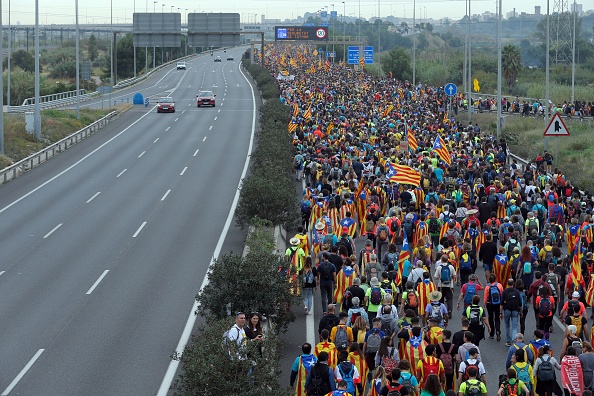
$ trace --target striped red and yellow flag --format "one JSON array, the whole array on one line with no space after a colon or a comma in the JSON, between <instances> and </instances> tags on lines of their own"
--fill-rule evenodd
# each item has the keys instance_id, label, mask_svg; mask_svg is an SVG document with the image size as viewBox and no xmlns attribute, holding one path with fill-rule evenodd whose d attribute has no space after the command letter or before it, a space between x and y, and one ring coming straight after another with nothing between
<instances>
[{"instance_id":1,"label":"striped red and yellow flag","mask_svg":"<svg viewBox=\"0 0 594 396\"><path fill-rule=\"evenodd\" d=\"M591 276L590 285L589 285L585 295L585 300L588 305L593 306L594 306L594 277Z\"/></svg>"},{"instance_id":2,"label":"striped red and yellow flag","mask_svg":"<svg viewBox=\"0 0 594 396\"><path fill-rule=\"evenodd\" d=\"M418 147L418 142L414 134L411 129L407 126L407 134L408 146L412 151L416 151Z\"/></svg>"},{"instance_id":3,"label":"striped red and yellow flag","mask_svg":"<svg viewBox=\"0 0 594 396\"><path fill-rule=\"evenodd\" d=\"M331 122L328 126L326 131L326 135L329 135L334 128L334 124Z\"/></svg>"},{"instance_id":4,"label":"striped red and yellow flag","mask_svg":"<svg viewBox=\"0 0 594 396\"><path fill-rule=\"evenodd\" d=\"M382 117L387 117L394 108L394 106L392 105L388 105L390 106L387 106L382 115L384 116Z\"/></svg>"},{"instance_id":5,"label":"striped red and yellow flag","mask_svg":"<svg viewBox=\"0 0 594 396\"><path fill-rule=\"evenodd\" d=\"M386 162L386 169L388 178L391 183L406 184L417 186L421 185L420 184L420 174L412 168L406 165L392 164L390 162Z\"/></svg>"},{"instance_id":6,"label":"striped red and yellow flag","mask_svg":"<svg viewBox=\"0 0 594 396\"><path fill-rule=\"evenodd\" d=\"M441 136L438 136L435 141L434 145L433 146L433 151L435 151L442 161L449 167L451 163L451 157L449 151L448 151L445 143Z\"/></svg>"},{"instance_id":7,"label":"striped red and yellow flag","mask_svg":"<svg viewBox=\"0 0 594 396\"><path fill-rule=\"evenodd\" d=\"M299 107L297 103L294 103L293 106L293 117L296 117L299 113Z\"/></svg>"},{"instance_id":8,"label":"striped red and yellow flag","mask_svg":"<svg viewBox=\"0 0 594 396\"><path fill-rule=\"evenodd\" d=\"M572 267L571 273L572 279L573 284L575 285L579 284L582 280L581 263L582 254L581 243L581 237L575 247L573 254Z\"/></svg>"},{"instance_id":9,"label":"striped red and yellow flag","mask_svg":"<svg viewBox=\"0 0 594 396\"><path fill-rule=\"evenodd\" d=\"M298 125L294 123L289 123L288 126L288 131L289 133L293 133L297 128Z\"/></svg>"},{"instance_id":10,"label":"striped red and yellow flag","mask_svg":"<svg viewBox=\"0 0 594 396\"><path fill-rule=\"evenodd\" d=\"M295 59L293 57L289 62L290 65L294 67L297 67L297 63Z\"/></svg>"},{"instance_id":11,"label":"striped red and yellow flag","mask_svg":"<svg viewBox=\"0 0 594 396\"><path fill-rule=\"evenodd\" d=\"M363 58L362 57L359 61L359 64L362 66L360 67L364 67L365 63L365 59Z\"/></svg>"},{"instance_id":12,"label":"striped red and yellow flag","mask_svg":"<svg viewBox=\"0 0 594 396\"><path fill-rule=\"evenodd\" d=\"M304 114L304 119L307 120L311 120L312 118L311 106L309 107L308 108Z\"/></svg>"}]
</instances>

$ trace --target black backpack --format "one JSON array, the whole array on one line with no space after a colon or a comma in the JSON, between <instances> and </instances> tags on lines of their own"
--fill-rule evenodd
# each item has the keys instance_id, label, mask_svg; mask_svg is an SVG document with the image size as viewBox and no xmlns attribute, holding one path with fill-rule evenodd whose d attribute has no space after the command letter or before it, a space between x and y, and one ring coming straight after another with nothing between
<instances>
[{"instance_id":1,"label":"black backpack","mask_svg":"<svg viewBox=\"0 0 594 396\"><path fill-rule=\"evenodd\" d=\"M308 386L307 390L308 394L315 395L325 395L332 391L328 378L328 365L324 364L317 363L312 369L312 377ZM321 371L324 370L324 372Z\"/></svg>"},{"instance_id":2,"label":"black backpack","mask_svg":"<svg viewBox=\"0 0 594 396\"><path fill-rule=\"evenodd\" d=\"M331 263L327 262L322 262L319 266L318 270L319 270L322 280L326 281L330 281L333 280L332 273Z\"/></svg>"}]
</instances>

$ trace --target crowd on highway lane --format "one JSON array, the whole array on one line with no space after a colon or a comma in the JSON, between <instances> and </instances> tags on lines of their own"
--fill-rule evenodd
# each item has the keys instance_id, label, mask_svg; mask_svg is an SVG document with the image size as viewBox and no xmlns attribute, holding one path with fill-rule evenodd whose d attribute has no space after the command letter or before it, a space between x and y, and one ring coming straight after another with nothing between
<instances>
[{"instance_id":1,"label":"crowd on highway lane","mask_svg":"<svg viewBox=\"0 0 594 396\"><path fill-rule=\"evenodd\" d=\"M302 343L302 353L295 358L289 382L296 395L443 395L478 396L487 394L486 382L498 383L498 395L587 395L594 387L594 354L591 344L594 289L590 280L594 268L592 214L594 202L589 192L581 193L552 164L552 156L545 152L525 167L509 157L506 141L484 133L478 124L464 124L446 111L447 95L439 88L374 76L345 66L320 60L313 46L265 46L265 67L280 80L281 99L293 113L288 128L295 150L295 177L305 185L300 205L302 223L287 248L286 258L298 272L291 280L295 293L303 298L303 315L320 312L317 344ZM485 372L490 353L481 353L480 342L486 338L496 340L506 358L498 372ZM561 342L552 343L553 321L561 321L565 331Z\"/></svg>"}]
</instances>

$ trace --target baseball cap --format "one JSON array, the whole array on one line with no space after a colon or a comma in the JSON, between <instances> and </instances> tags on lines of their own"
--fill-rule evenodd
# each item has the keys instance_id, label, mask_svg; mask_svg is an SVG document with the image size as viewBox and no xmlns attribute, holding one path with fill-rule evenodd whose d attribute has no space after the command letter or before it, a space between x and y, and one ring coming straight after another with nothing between
<instances>
[{"instance_id":1,"label":"baseball cap","mask_svg":"<svg viewBox=\"0 0 594 396\"><path fill-rule=\"evenodd\" d=\"M578 298L580 297L580 293L576 291L575 290L572 294L572 298Z\"/></svg>"}]
</instances>

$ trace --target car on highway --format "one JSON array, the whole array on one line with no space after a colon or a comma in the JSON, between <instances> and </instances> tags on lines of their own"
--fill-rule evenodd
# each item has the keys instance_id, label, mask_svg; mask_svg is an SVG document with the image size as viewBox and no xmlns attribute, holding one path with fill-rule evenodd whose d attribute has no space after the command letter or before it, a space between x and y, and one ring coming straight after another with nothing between
<instances>
[{"instance_id":1,"label":"car on highway","mask_svg":"<svg viewBox=\"0 0 594 396\"><path fill-rule=\"evenodd\" d=\"M220 56L216 56L214 60L214 62L222 62L222 60Z\"/></svg>"},{"instance_id":2,"label":"car on highway","mask_svg":"<svg viewBox=\"0 0 594 396\"><path fill-rule=\"evenodd\" d=\"M183 61L179 61L181 62L177 62L177 70L186 70L186 63Z\"/></svg>"},{"instance_id":3,"label":"car on highway","mask_svg":"<svg viewBox=\"0 0 594 396\"><path fill-rule=\"evenodd\" d=\"M234 57L232 56L227 56L227 61L234 61Z\"/></svg>"},{"instance_id":4,"label":"car on highway","mask_svg":"<svg viewBox=\"0 0 594 396\"><path fill-rule=\"evenodd\" d=\"M200 91L197 95L197 107L206 106L210 106L215 107L215 100L216 94L215 94L211 91Z\"/></svg>"},{"instance_id":5,"label":"car on highway","mask_svg":"<svg viewBox=\"0 0 594 396\"><path fill-rule=\"evenodd\" d=\"M175 103L172 97L162 97L158 100L157 105L157 111L158 113L165 112L170 112L174 113L175 111Z\"/></svg>"}]
</instances>

